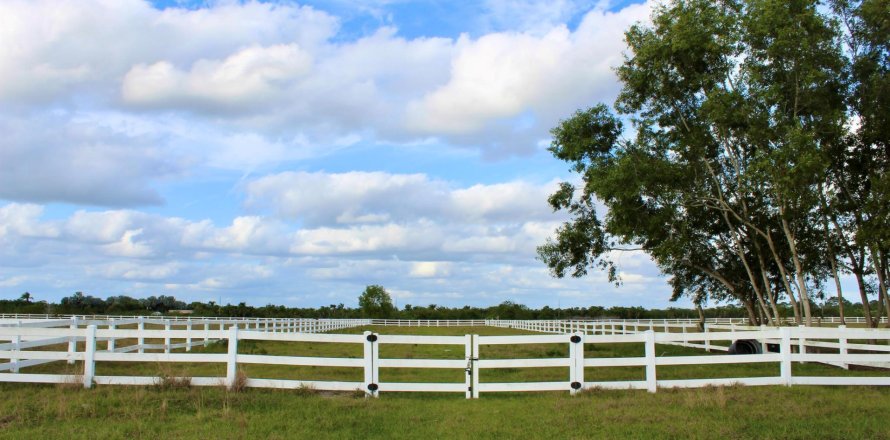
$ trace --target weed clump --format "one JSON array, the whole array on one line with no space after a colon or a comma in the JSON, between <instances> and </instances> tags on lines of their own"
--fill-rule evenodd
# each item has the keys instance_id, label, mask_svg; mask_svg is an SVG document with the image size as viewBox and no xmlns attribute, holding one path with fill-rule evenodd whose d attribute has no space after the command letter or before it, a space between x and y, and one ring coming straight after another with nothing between
<instances>
[{"instance_id":1,"label":"weed clump","mask_svg":"<svg viewBox=\"0 0 890 440\"><path fill-rule=\"evenodd\" d=\"M69 390L84 389L83 382L84 378L82 374L70 374L65 376L64 382L57 383L57 387L61 389Z\"/></svg>"},{"instance_id":2,"label":"weed clump","mask_svg":"<svg viewBox=\"0 0 890 440\"><path fill-rule=\"evenodd\" d=\"M233 383L227 389L232 392L242 392L246 390L248 386L248 378L246 374L242 370L238 370L235 375Z\"/></svg>"},{"instance_id":3,"label":"weed clump","mask_svg":"<svg viewBox=\"0 0 890 440\"><path fill-rule=\"evenodd\" d=\"M180 377L164 374L162 374L155 379L155 388L159 390L182 389L191 387L191 377Z\"/></svg>"},{"instance_id":4,"label":"weed clump","mask_svg":"<svg viewBox=\"0 0 890 440\"><path fill-rule=\"evenodd\" d=\"M318 391L316 390L310 385L304 383L294 390L294 394L301 396L310 396L317 395Z\"/></svg>"}]
</instances>

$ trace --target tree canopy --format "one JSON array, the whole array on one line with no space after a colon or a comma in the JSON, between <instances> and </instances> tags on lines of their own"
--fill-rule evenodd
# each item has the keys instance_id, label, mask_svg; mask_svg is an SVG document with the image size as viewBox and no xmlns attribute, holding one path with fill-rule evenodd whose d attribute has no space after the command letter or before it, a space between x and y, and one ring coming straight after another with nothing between
<instances>
[{"instance_id":1,"label":"tree canopy","mask_svg":"<svg viewBox=\"0 0 890 440\"><path fill-rule=\"evenodd\" d=\"M394 316L396 311L389 293L381 285L368 285L359 297L358 303L364 317L373 318L389 318Z\"/></svg>"},{"instance_id":2,"label":"tree canopy","mask_svg":"<svg viewBox=\"0 0 890 440\"><path fill-rule=\"evenodd\" d=\"M584 276L591 267L608 270L611 279L618 280L612 255L621 250L643 249L670 278L674 299L687 295L696 303L712 300L736 300L745 307L752 322L775 322L780 316L779 301L787 298L798 321L811 323L813 297L824 296L827 280L834 280L837 297L842 295L839 277L846 272L858 278L861 299L870 318L868 295L873 290L890 316L886 285L890 227L887 168L890 163L887 120L890 114L890 2L882 0L816 2L808 0L676 0L654 7L651 25L636 24L625 32L628 52L617 73L623 87L612 109L604 103L580 110L554 128L550 151L581 175L581 186L565 183L548 200L555 210L566 210L572 217L537 252L555 276Z\"/></svg>"}]
</instances>

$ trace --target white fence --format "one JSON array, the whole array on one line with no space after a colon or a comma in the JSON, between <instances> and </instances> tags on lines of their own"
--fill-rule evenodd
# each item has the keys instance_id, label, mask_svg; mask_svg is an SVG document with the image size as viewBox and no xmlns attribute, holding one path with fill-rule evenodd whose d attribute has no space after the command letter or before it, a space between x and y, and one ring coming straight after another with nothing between
<instances>
[{"instance_id":1,"label":"white fence","mask_svg":"<svg viewBox=\"0 0 890 440\"><path fill-rule=\"evenodd\" d=\"M487 326L491 322L510 322L511 320L472 319L468 320L422 319L371 319L372 325L407 327L426 327ZM581 322L622 325L627 324L651 325L658 326L680 324L696 325L701 321L696 318L653 319L628 319L592 318L591 319L521 320L527 322ZM142 316L143 318L176 322L212 322L257 321L270 322L277 321L281 322L299 320L308 322L313 320L342 321L344 319L322 318L256 318L234 317L193 317L186 315L168 315L166 316ZM83 320L128 320L141 318L134 315L60 315L38 314L0 314L0 325L6 322L37 320L64 320L76 318ZM728 324L749 325L748 318L707 318L705 323L714 324ZM841 324L840 317L814 317L815 326ZM866 325L865 317L845 317L845 324ZM793 318L783 318L782 325L798 325ZM887 317L879 317L877 322L885 324L889 323Z\"/></svg>"},{"instance_id":2,"label":"white fence","mask_svg":"<svg viewBox=\"0 0 890 440\"><path fill-rule=\"evenodd\" d=\"M0 326L0 340L11 341L0 345L0 359L10 359L0 367L10 373L0 373L0 382L69 383L76 380L88 388L94 385L150 385L162 380L156 377L96 375L97 362L217 363L226 365L226 376L186 378L194 386L236 386L239 365L253 364L355 368L363 370L363 381L324 381L263 378L245 378L242 384L248 387L281 388L306 387L319 390L348 391L359 389L374 397L381 392L463 392L467 398L478 398L480 393L526 391L568 391L572 393L591 388L644 389L654 393L660 387L700 387L714 385L890 385L890 377L792 376L792 362L813 362L839 364L890 362L889 346L849 341L889 341L890 331L871 329L787 327L777 328L749 328L745 326L712 324L707 332L694 331L687 324L599 323L576 321L489 321L485 324L555 333L538 335L496 336L416 336L410 335L313 333L371 324L370 320L194 320L178 321L128 318L119 320L55 320ZM275 341L354 344L363 346L362 358L259 355L238 353L239 341ZM763 377L737 377L663 380L658 377L659 366L740 364L773 363L778 366L776 374ZM736 339L749 339L779 345L779 352L748 355L657 356L656 344L677 344L722 351ZM464 347L462 359L401 359L379 358L379 346L388 344L441 345ZM465 371L463 383L379 382L380 368L452 369ZM487 359L479 349L496 345L525 345L530 344L567 344L568 357L521 359ZM486 370L513 368L554 368L567 368L565 380L537 382L486 382ZM643 344L644 356L613 358L585 357L584 344L630 344ZM643 367L645 374L643 380L592 381L585 377L586 368ZM82 375L18 373L21 368L43 362L83 362ZM189 353L191 347L213 340L227 340L227 353ZM833 352L808 353L808 346L817 346ZM117 347L115 341L137 341L134 345ZM164 344L144 344L147 339L164 340ZM76 351L78 341L83 341L84 351ZM67 343L66 349L50 349ZM170 352L180 347L186 352ZM186 341L174 345L173 340Z\"/></svg>"},{"instance_id":3,"label":"white fence","mask_svg":"<svg viewBox=\"0 0 890 440\"><path fill-rule=\"evenodd\" d=\"M169 354L171 350L184 349L188 352L194 347L204 345L211 341L225 338L214 337L213 328L220 332L232 326L266 332L292 332L313 333L330 331L370 324L369 320L270 319L226 318L185 318L179 319L143 317L72 316L66 319L18 319L0 318L0 330L14 328L23 330L8 337L9 343L0 343L0 353L8 351L19 352L32 348L47 347L67 343L67 353L75 353L78 342L86 341L85 335L77 334L62 336L42 335L41 331L32 329L46 329L63 327L75 330L85 327L94 326L98 329L114 330L132 326L137 334L135 344L117 347L118 336L97 337L94 342L106 342L106 352L127 353L135 351L140 354L157 349ZM9 361L0 365L0 372L5 371L17 372L22 368L53 362L54 358L25 357L8 357ZM156 339L163 339L163 344L149 344L145 342L149 333L143 333L147 326L163 327L163 333ZM180 343L171 343L172 337L170 331L177 331L177 327L187 332L187 336ZM66 360L69 364L75 362L76 357L70 355ZM0 331L0 341L5 338ZM6 358L0 354L0 359Z\"/></svg>"}]
</instances>

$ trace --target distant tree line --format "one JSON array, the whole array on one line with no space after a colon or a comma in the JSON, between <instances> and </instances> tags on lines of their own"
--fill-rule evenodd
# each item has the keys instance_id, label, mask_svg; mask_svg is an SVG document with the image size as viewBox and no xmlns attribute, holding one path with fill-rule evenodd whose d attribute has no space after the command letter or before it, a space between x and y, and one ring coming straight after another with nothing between
<instances>
[{"instance_id":1,"label":"distant tree line","mask_svg":"<svg viewBox=\"0 0 890 440\"><path fill-rule=\"evenodd\" d=\"M0 313L79 315L140 315L167 314L175 310L191 310L190 316L325 318L457 319L589 319L604 318L627 319L678 319L746 317L745 307L733 304L701 309L701 315L697 309L680 308L652 309L619 306L609 307L596 306L584 307L554 308L547 306L537 309L511 301L505 301L497 305L486 307L449 307L433 304L422 306L405 305L402 309L391 307L380 308L377 304L366 301L359 307L347 307L342 303L311 308L289 307L281 305L250 306L243 302L236 304L218 304L212 301L186 303L171 296L151 296L140 299L124 296L111 296L105 299L78 292L62 299L57 303L37 300L28 292L13 300L0 300ZM831 298L816 308L816 316L838 316L837 298ZM846 316L863 316L862 305L845 302ZM780 303L780 311L786 316L792 316L791 306ZM384 303L390 296L384 291Z\"/></svg>"}]
</instances>

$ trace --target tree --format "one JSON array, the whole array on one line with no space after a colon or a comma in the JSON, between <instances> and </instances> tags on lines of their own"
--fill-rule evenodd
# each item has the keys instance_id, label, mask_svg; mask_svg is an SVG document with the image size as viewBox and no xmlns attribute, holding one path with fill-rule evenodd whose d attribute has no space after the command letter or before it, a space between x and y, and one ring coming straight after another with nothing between
<instances>
[{"instance_id":1,"label":"tree","mask_svg":"<svg viewBox=\"0 0 890 440\"><path fill-rule=\"evenodd\" d=\"M33 297L30 293L26 291L20 296L19 301L26 303L24 304L28 304L32 303Z\"/></svg>"},{"instance_id":2,"label":"tree","mask_svg":"<svg viewBox=\"0 0 890 440\"><path fill-rule=\"evenodd\" d=\"M380 285L369 285L359 297L359 306L364 317L373 318L388 318L394 316L396 310L392 302L390 294Z\"/></svg>"},{"instance_id":3,"label":"tree","mask_svg":"<svg viewBox=\"0 0 890 440\"><path fill-rule=\"evenodd\" d=\"M94 314L103 313L107 307L105 301L100 298L94 297L90 295L86 295L80 291L76 291L72 296L61 298L60 305L64 313L71 313Z\"/></svg>"},{"instance_id":4,"label":"tree","mask_svg":"<svg viewBox=\"0 0 890 440\"><path fill-rule=\"evenodd\" d=\"M548 201L555 210L566 210L573 216L537 252L555 276L583 276L591 266L606 269L613 280L617 273L611 257L618 250L645 250L671 280L675 299L687 295L697 301L734 299L744 306L751 322L779 322L781 297L787 298L798 321L812 323L811 289L840 270L834 259L852 245L860 255L869 255L880 286L885 286L886 222L870 221L858 236L878 235L866 244L860 239L842 240L841 224L853 213L828 222L843 204L849 212L862 214L876 190L860 200L826 200L838 187L832 176L832 166L850 161L862 136L848 121L860 100L848 99L864 80L850 80L857 54L841 49L842 32L837 23L840 14L809 0L674 0L654 8L651 26L633 25L625 34L630 53L616 72L623 86L613 110L602 104L579 111L553 129L551 152L582 176L583 186L563 183ZM876 1L857 3L847 12L858 21L872 23L865 16ZM874 213L863 218L886 218L887 204L872 203ZM870 165L873 181L887 180ZM879 91L864 92L872 102ZM623 122L630 121L633 131L625 131ZM887 58L885 50L873 57Z\"/></svg>"}]
</instances>

